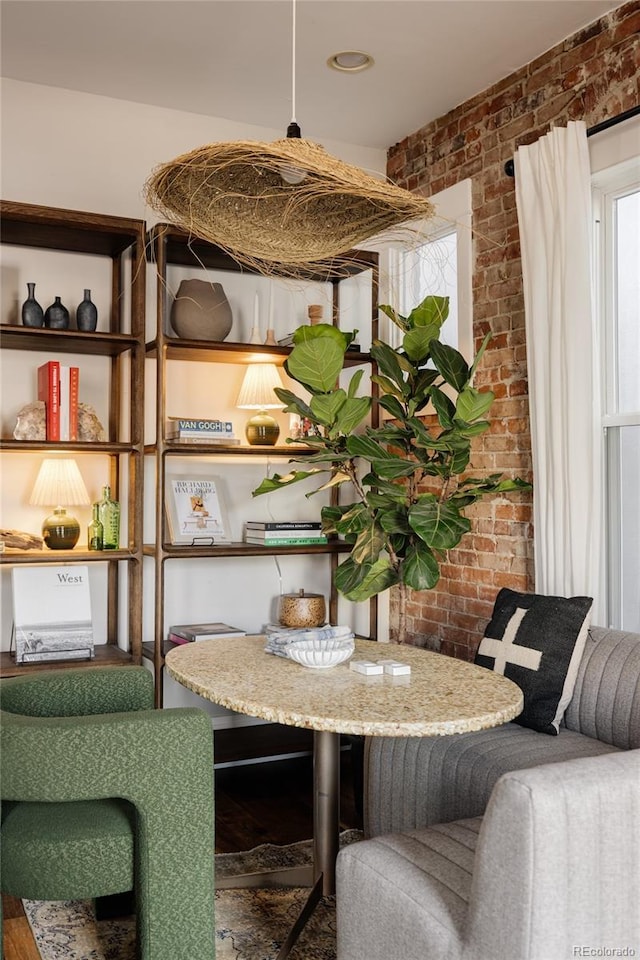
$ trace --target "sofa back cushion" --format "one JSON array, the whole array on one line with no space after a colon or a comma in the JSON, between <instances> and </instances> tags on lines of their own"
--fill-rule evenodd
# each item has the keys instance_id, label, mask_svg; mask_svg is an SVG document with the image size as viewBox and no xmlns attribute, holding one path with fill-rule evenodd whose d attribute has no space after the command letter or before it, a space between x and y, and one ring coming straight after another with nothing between
<instances>
[{"instance_id":1,"label":"sofa back cushion","mask_svg":"<svg viewBox=\"0 0 640 960\"><path fill-rule=\"evenodd\" d=\"M640 748L640 634L621 631L592 626L589 631L572 698L565 713L565 727L622 749Z\"/></svg>"}]
</instances>

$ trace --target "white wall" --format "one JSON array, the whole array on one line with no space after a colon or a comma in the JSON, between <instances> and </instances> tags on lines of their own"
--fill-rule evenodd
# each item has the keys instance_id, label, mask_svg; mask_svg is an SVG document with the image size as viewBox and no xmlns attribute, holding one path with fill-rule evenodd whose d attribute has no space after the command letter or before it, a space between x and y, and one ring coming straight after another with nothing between
<instances>
[{"instance_id":1,"label":"white wall","mask_svg":"<svg viewBox=\"0 0 640 960\"><path fill-rule=\"evenodd\" d=\"M271 140L284 136L282 132L145 105L4 79L1 83L1 192L4 199L145 219L150 225L159 218L143 204L142 187L154 166L209 141L242 139ZM277 594L303 588L329 593L328 561L302 557L280 560L279 567L272 558L238 561L174 561L168 562L167 623L224 620L254 633L274 615ZM45 308L55 291L71 309L80 287L91 286L100 309L100 297L109 298L108 280L88 258L86 263L75 262L83 277L70 277L56 254L36 252L7 251L4 258L0 323L16 322L16 310L26 295L25 281L37 281L36 296ZM304 517L320 509L313 500L282 494L251 503L250 492L268 469L280 470L286 461L270 465L261 463L215 464L230 501L239 489L247 499L245 509L230 509L234 538L241 539L242 519L294 515ZM28 506L28 497L40 459L16 454L2 479L0 525L38 533L44 510ZM2 436L11 436L16 410L32 398L32 367L48 357L30 356L26 367L14 354L2 365ZM384 174L387 154L383 151L324 141L322 145L341 159ZM82 399L102 409L100 358L82 358ZM247 278L250 288L241 298L229 282L242 329L248 322L256 288L266 304L263 278ZM171 383L177 415L191 414L193 381L176 371ZM98 458L82 458L81 466L91 495L97 496L106 465ZM92 569L92 597L97 625L97 641L105 641L99 625L104 618L104 577ZM5 568L2 579L2 649L8 649L11 620L10 579ZM153 602L151 560L145 562L145 640L151 639ZM355 618L354 626L366 631L364 612L342 602L340 610L341 623ZM233 365L224 374L226 391L238 389L242 373ZM303 321L304 296L296 290L291 293L296 324ZM188 702L187 692L168 682L168 703ZM192 415L208 416L206 382L201 382L198 403L203 403ZM146 398L147 420L151 429L153 404L151 375ZM151 524L152 497L145 494L146 527ZM219 379L209 388L213 400L222 395ZM156 302L149 289L148 318L151 323ZM75 512L84 528L90 516L80 508ZM149 461L146 471L148 484L153 489L153 469ZM245 414L234 410L234 419L240 428ZM286 317L278 336L293 328ZM357 295L348 308L357 317Z\"/></svg>"}]
</instances>

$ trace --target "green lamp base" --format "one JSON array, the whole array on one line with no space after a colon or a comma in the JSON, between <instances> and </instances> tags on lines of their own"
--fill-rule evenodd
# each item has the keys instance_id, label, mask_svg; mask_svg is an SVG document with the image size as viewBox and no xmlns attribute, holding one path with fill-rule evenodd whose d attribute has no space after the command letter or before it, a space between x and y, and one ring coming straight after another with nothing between
<instances>
[{"instance_id":1,"label":"green lamp base","mask_svg":"<svg viewBox=\"0 0 640 960\"><path fill-rule=\"evenodd\" d=\"M245 433L247 440L250 445L275 445L280 433L280 429L276 420L264 411L260 411L250 418L247 422L245 429Z\"/></svg>"},{"instance_id":2,"label":"green lamp base","mask_svg":"<svg viewBox=\"0 0 640 960\"><path fill-rule=\"evenodd\" d=\"M57 507L51 516L47 517L43 523L42 534L45 545L51 550L73 549L79 539L80 531L80 526L78 521L67 513L64 507Z\"/></svg>"}]
</instances>

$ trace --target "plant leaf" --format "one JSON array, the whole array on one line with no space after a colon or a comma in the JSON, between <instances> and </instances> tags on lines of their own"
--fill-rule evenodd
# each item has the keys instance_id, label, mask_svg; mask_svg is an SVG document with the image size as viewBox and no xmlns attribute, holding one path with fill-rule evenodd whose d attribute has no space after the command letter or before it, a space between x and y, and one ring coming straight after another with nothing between
<instances>
[{"instance_id":1,"label":"plant leaf","mask_svg":"<svg viewBox=\"0 0 640 960\"><path fill-rule=\"evenodd\" d=\"M349 556L345 561L338 566L334 577L336 587L347 599L357 602L367 600L398 582L398 574L394 571L389 559L381 556L375 563L359 565Z\"/></svg>"},{"instance_id":2,"label":"plant leaf","mask_svg":"<svg viewBox=\"0 0 640 960\"><path fill-rule=\"evenodd\" d=\"M310 403L310 408L314 419L325 425L332 425L336 418L341 407L345 404L347 397L346 392L340 388L331 393L313 396Z\"/></svg>"},{"instance_id":3,"label":"plant leaf","mask_svg":"<svg viewBox=\"0 0 640 960\"><path fill-rule=\"evenodd\" d=\"M439 423L446 429L451 429L453 426L453 418L456 409L451 401L444 392L434 385L430 389L430 398L435 408Z\"/></svg>"},{"instance_id":4,"label":"plant leaf","mask_svg":"<svg viewBox=\"0 0 640 960\"><path fill-rule=\"evenodd\" d=\"M448 316L449 312L449 297L444 297L428 295L419 305L412 310L407 319L411 328L421 326L428 326L434 324L437 329L437 336L442 325Z\"/></svg>"},{"instance_id":5,"label":"plant leaf","mask_svg":"<svg viewBox=\"0 0 640 960\"><path fill-rule=\"evenodd\" d=\"M469 384L472 384L477 367L493 335L489 332L485 336L481 345L475 357L470 371L468 380Z\"/></svg>"},{"instance_id":6,"label":"plant leaf","mask_svg":"<svg viewBox=\"0 0 640 960\"><path fill-rule=\"evenodd\" d=\"M456 350L448 345L441 343L438 339L431 342L431 357L436 367L445 380L459 392L465 387L469 376L469 368L462 355Z\"/></svg>"},{"instance_id":7,"label":"plant leaf","mask_svg":"<svg viewBox=\"0 0 640 960\"><path fill-rule=\"evenodd\" d=\"M275 474L271 477L264 478L259 487L252 491L252 496L254 497L281 489L286 486L293 484L312 476L316 476L324 471L315 468L309 471L293 471L284 475Z\"/></svg>"},{"instance_id":8,"label":"plant leaf","mask_svg":"<svg viewBox=\"0 0 640 960\"><path fill-rule=\"evenodd\" d=\"M391 319L401 330L405 331L409 329L409 325L406 318L399 314L389 305L379 305L378 309Z\"/></svg>"},{"instance_id":9,"label":"plant leaf","mask_svg":"<svg viewBox=\"0 0 640 960\"><path fill-rule=\"evenodd\" d=\"M415 590L422 590L434 588L440 577L439 563L431 550L423 541L411 545L408 549L402 567L402 579L405 584Z\"/></svg>"},{"instance_id":10,"label":"plant leaf","mask_svg":"<svg viewBox=\"0 0 640 960\"><path fill-rule=\"evenodd\" d=\"M322 323L311 325L303 325L299 327L294 331L293 338L294 345L301 344L318 338L327 337L335 341L344 353L350 344L355 338L357 331L348 332L340 330L331 324Z\"/></svg>"},{"instance_id":11,"label":"plant leaf","mask_svg":"<svg viewBox=\"0 0 640 960\"><path fill-rule=\"evenodd\" d=\"M492 391L488 390L484 391L479 391L469 385L460 392L456 402L455 413L456 420L462 421L466 424L470 424L482 417L490 408L495 397Z\"/></svg>"},{"instance_id":12,"label":"plant leaf","mask_svg":"<svg viewBox=\"0 0 640 960\"><path fill-rule=\"evenodd\" d=\"M372 399L369 397L355 397L347 399L340 409L336 422L336 426L340 433L347 436L351 434L354 429L359 426L368 414L372 404Z\"/></svg>"},{"instance_id":13,"label":"plant leaf","mask_svg":"<svg viewBox=\"0 0 640 960\"><path fill-rule=\"evenodd\" d=\"M369 436L353 435L347 438L346 445L347 449L352 456L357 457L362 457L371 461L383 459L395 459L394 455L374 439Z\"/></svg>"},{"instance_id":14,"label":"plant leaf","mask_svg":"<svg viewBox=\"0 0 640 960\"><path fill-rule=\"evenodd\" d=\"M378 403L396 419L404 419L404 410L398 399L394 396L387 395L378 398Z\"/></svg>"},{"instance_id":15,"label":"plant leaf","mask_svg":"<svg viewBox=\"0 0 640 960\"><path fill-rule=\"evenodd\" d=\"M357 393L358 388L364 374L364 370L361 368L355 371L349 382L347 391L349 398L355 398Z\"/></svg>"},{"instance_id":16,"label":"plant leaf","mask_svg":"<svg viewBox=\"0 0 640 960\"><path fill-rule=\"evenodd\" d=\"M274 391L284 405L284 412L297 413L305 418L312 418L312 414L308 405L289 390L284 388L274 388Z\"/></svg>"},{"instance_id":17,"label":"plant leaf","mask_svg":"<svg viewBox=\"0 0 640 960\"><path fill-rule=\"evenodd\" d=\"M470 521L462 515L456 505L450 502L441 502L432 494L423 494L409 510L409 523L417 535L430 547L437 550L447 550L457 545L463 536L470 528Z\"/></svg>"},{"instance_id":18,"label":"plant leaf","mask_svg":"<svg viewBox=\"0 0 640 960\"><path fill-rule=\"evenodd\" d=\"M426 360L429 356L431 340L438 337L439 329L438 325L434 324L429 324L425 326L418 326L406 333L403 339L403 348L410 359L417 362Z\"/></svg>"},{"instance_id":19,"label":"plant leaf","mask_svg":"<svg viewBox=\"0 0 640 960\"><path fill-rule=\"evenodd\" d=\"M335 389L336 383L343 366L344 352L334 339L325 336L306 341L295 346L287 360L286 367L288 372L294 379L308 387L313 393L329 393Z\"/></svg>"}]
</instances>

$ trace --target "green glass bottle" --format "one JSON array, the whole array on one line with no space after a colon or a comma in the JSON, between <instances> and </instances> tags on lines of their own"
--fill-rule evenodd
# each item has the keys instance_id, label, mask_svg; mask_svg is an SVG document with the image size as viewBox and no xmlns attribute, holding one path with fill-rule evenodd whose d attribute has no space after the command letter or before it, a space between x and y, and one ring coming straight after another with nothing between
<instances>
[{"instance_id":1,"label":"green glass bottle","mask_svg":"<svg viewBox=\"0 0 640 960\"><path fill-rule=\"evenodd\" d=\"M92 520L88 528L88 550L102 550L104 547L104 530L103 525L100 519L99 510L100 505L97 501L92 508L93 511Z\"/></svg>"},{"instance_id":2,"label":"green glass bottle","mask_svg":"<svg viewBox=\"0 0 640 960\"><path fill-rule=\"evenodd\" d=\"M102 499L98 504L98 512L100 521L103 527L103 549L119 549L120 513L120 504L111 498L111 490L108 484L103 487L103 495Z\"/></svg>"}]
</instances>

